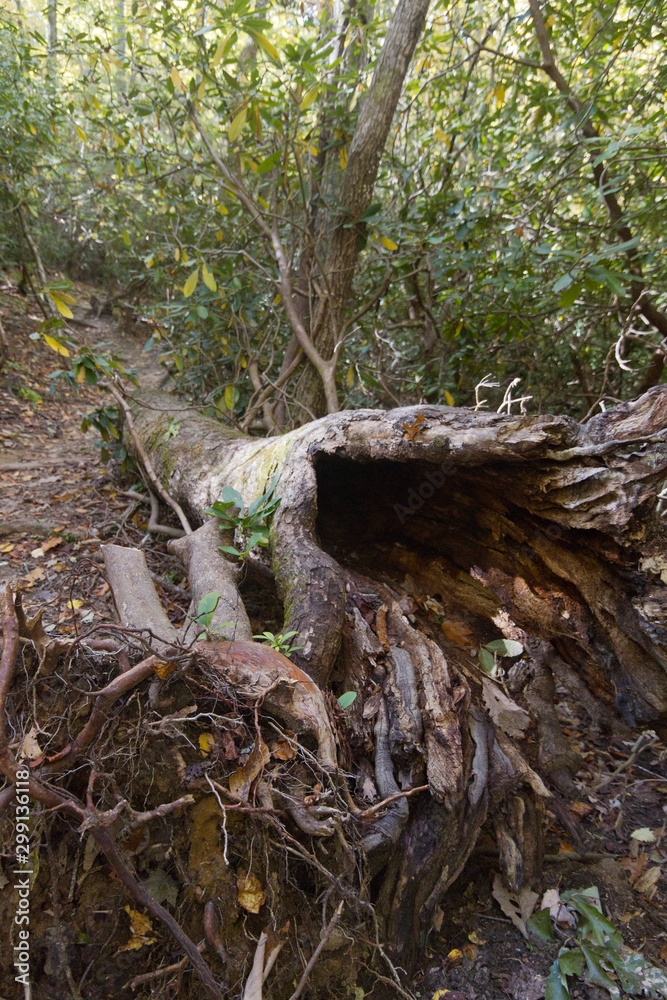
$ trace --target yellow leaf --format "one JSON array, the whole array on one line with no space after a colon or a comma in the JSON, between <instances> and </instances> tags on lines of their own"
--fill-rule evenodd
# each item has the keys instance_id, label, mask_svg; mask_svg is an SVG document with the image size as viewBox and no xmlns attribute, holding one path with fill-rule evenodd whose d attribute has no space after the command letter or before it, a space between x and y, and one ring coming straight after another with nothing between
<instances>
[{"instance_id":1,"label":"yellow leaf","mask_svg":"<svg viewBox=\"0 0 667 1000\"><path fill-rule=\"evenodd\" d=\"M300 108L303 112L312 105L318 97L320 89L319 84L317 84L310 88L306 93L300 103Z\"/></svg>"},{"instance_id":2,"label":"yellow leaf","mask_svg":"<svg viewBox=\"0 0 667 1000\"><path fill-rule=\"evenodd\" d=\"M200 101L204 99L206 88L206 82L203 78L198 89L197 96Z\"/></svg>"},{"instance_id":3,"label":"yellow leaf","mask_svg":"<svg viewBox=\"0 0 667 1000\"><path fill-rule=\"evenodd\" d=\"M448 406L455 406L455 401L453 396L448 390L444 390L444 397L446 402Z\"/></svg>"},{"instance_id":4,"label":"yellow leaf","mask_svg":"<svg viewBox=\"0 0 667 1000\"><path fill-rule=\"evenodd\" d=\"M72 610L76 610L83 606L83 601L79 599L73 599L67 602L67 607Z\"/></svg>"},{"instance_id":5,"label":"yellow leaf","mask_svg":"<svg viewBox=\"0 0 667 1000\"><path fill-rule=\"evenodd\" d=\"M235 394L233 385L229 385L225 388L224 397L224 402L227 409L231 411L233 409L234 401L234 396Z\"/></svg>"},{"instance_id":6,"label":"yellow leaf","mask_svg":"<svg viewBox=\"0 0 667 1000\"><path fill-rule=\"evenodd\" d=\"M346 379L346 383L349 388L353 388L355 381L354 368L351 364L347 373Z\"/></svg>"},{"instance_id":7,"label":"yellow leaf","mask_svg":"<svg viewBox=\"0 0 667 1000\"><path fill-rule=\"evenodd\" d=\"M244 107L234 118L229 127L228 136L229 141L232 142L236 140L240 134L245 124L247 117L247 107Z\"/></svg>"},{"instance_id":8,"label":"yellow leaf","mask_svg":"<svg viewBox=\"0 0 667 1000\"><path fill-rule=\"evenodd\" d=\"M545 22L545 26L548 28L552 27L556 20L555 15L552 14L547 18Z\"/></svg>"},{"instance_id":9,"label":"yellow leaf","mask_svg":"<svg viewBox=\"0 0 667 1000\"><path fill-rule=\"evenodd\" d=\"M181 261L186 264L189 259L188 255L185 249L183 249L181 253Z\"/></svg>"},{"instance_id":10,"label":"yellow leaf","mask_svg":"<svg viewBox=\"0 0 667 1000\"><path fill-rule=\"evenodd\" d=\"M199 277L199 268L197 268L191 274L185 283L183 290L183 293L186 298L192 295L197 285Z\"/></svg>"},{"instance_id":11,"label":"yellow leaf","mask_svg":"<svg viewBox=\"0 0 667 1000\"><path fill-rule=\"evenodd\" d=\"M71 352L60 342L54 338L46 334L43 334L44 340L50 348L63 357L69 357ZM71 312L67 310L70 318L72 316ZM63 306L63 309L60 310L61 312L68 307Z\"/></svg>"},{"instance_id":12,"label":"yellow leaf","mask_svg":"<svg viewBox=\"0 0 667 1000\"><path fill-rule=\"evenodd\" d=\"M83 142L87 141L87 137L84 131L77 125L75 129L79 137Z\"/></svg>"},{"instance_id":13,"label":"yellow leaf","mask_svg":"<svg viewBox=\"0 0 667 1000\"><path fill-rule=\"evenodd\" d=\"M237 881L237 887L238 891L237 896L239 904L249 912L257 914L264 903L266 898L266 893L259 879L251 872L240 872Z\"/></svg>"},{"instance_id":14,"label":"yellow leaf","mask_svg":"<svg viewBox=\"0 0 667 1000\"><path fill-rule=\"evenodd\" d=\"M280 64L280 54L274 45L261 33L252 31L250 33L257 43L260 48L276 63Z\"/></svg>"},{"instance_id":15,"label":"yellow leaf","mask_svg":"<svg viewBox=\"0 0 667 1000\"><path fill-rule=\"evenodd\" d=\"M210 65L215 68L220 62L224 55L227 41L226 39L219 43L213 56Z\"/></svg>"},{"instance_id":16,"label":"yellow leaf","mask_svg":"<svg viewBox=\"0 0 667 1000\"><path fill-rule=\"evenodd\" d=\"M36 131L35 127L31 124L29 127L31 134L35 135L37 134Z\"/></svg>"},{"instance_id":17,"label":"yellow leaf","mask_svg":"<svg viewBox=\"0 0 667 1000\"><path fill-rule=\"evenodd\" d=\"M205 284L208 289L213 292L217 291L217 284L213 276L204 263L202 266L202 277Z\"/></svg>"},{"instance_id":18,"label":"yellow leaf","mask_svg":"<svg viewBox=\"0 0 667 1000\"><path fill-rule=\"evenodd\" d=\"M76 304L76 299L72 296L64 291L58 290L56 294L62 301L70 305Z\"/></svg>"},{"instance_id":19,"label":"yellow leaf","mask_svg":"<svg viewBox=\"0 0 667 1000\"><path fill-rule=\"evenodd\" d=\"M175 88L181 89L184 93L187 90L184 83L177 68L174 67L170 72L170 78Z\"/></svg>"},{"instance_id":20,"label":"yellow leaf","mask_svg":"<svg viewBox=\"0 0 667 1000\"><path fill-rule=\"evenodd\" d=\"M219 242L223 240L223 234L221 229L219 229L216 234L216 238Z\"/></svg>"},{"instance_id":21,"label":"yellow leaf","mask_svg":"<svg viewBox=\"0 0 667 1000\"><path fill-rule=\"evenodd\" d=\"M118 953L130 950L137 950L146 945L154 943L157 939L153 936L149 936L152 929L151 919L127 905L123 908L128 914L130 918L132 936L125 945L118 949Z\"/></svg>"},{"instance_id":22,"label":"yellow leaf","mask_svg":"<svg viewBox=\"0 0 667 1000\"><path fill-rule=\"evenodd\" d=\"M495 87L495 91L496 105L497 109L501 108L505 102L505 96L506 92L505 88L503 84L499 84Z\"/></svg>"},{"instance_id":23,"label":"yellow leaf","mask_svg":"<svg viewBox=\"0 0 667 1000\"><path fill-rule=\"evenodd\" d=\"M215 744L215 740L213 736L210 732L200 734L198 741L201 753L205 756L209 754Z\"/></svg>"},{"instance_id":24,"label":"yellow leaf","mask_svg":"<svg viewBox=\"0 0 667 1000\"><path fill-rule=\"evenodd\" d=\"M391 251L399 249L396 243L387 237L383 236L380 237L380 241L385 248Z\"/></svg>"},{"instance_id":25,"label":"yellow leaf","mask_svg":"<svg viewBox=\"0 0 667 1000\"><path fill-rule=\"evenodd\" d=\"M241 356L240 361L240 365L243 370L247 367L247 361L244 356Z\"/></svg>"},{"instance_id":26,"label":"yellow leaf","mask_svg":"<svg viewBox=\"0 0 667 1000\"><path fill-rule=\"evenodd\" d=\"M220 214L224 216L229 214L228 209L222 204L217 204L216 207L216 211Z\"/></svg>"},{"instance_id":27,"label":"yellow leaf","mask_svg":"<svg viewBox=\"0 0 667 1000\"><path fill-rule=\"evenodd\" d=\"M152 267L154 262L154 259L151 255L145 262L147 268L151 268Z\"/></svg>"},{"instance_id":28,"label":"yellow leaf","mask_svg":"<svg viewBox=\"0 0 667 1000\"><path fill-rule=\"evenodd\" d=\"M59 296L52 292L49 292L49 294L59 312L66 318L71 320L73 317L73 313L69 307ZM55 346L53 350L59 350Z\"/></svg>"},{"instance_id":29,"label":"yellow leaf","mask_svg":"<svg viewBox=\"0 0 667 1000\"><path fill-rule=\"evenodd\" d=\"M339 152L339 158L341 169L345 170L347 165L348 160L346 147L342 146Z\"/></svg>"},{"instance_id":30,"label":"yellow leaf","mask_svg":"<svg viewBox=\"0 0 667 1000\"><path fill-rule=\"evenodd\" d=\"M86 376L86 370L84 365L80 365L76 372L76 382L79 384L83 384L85 380Z\"/></svg>"}]
</instances>

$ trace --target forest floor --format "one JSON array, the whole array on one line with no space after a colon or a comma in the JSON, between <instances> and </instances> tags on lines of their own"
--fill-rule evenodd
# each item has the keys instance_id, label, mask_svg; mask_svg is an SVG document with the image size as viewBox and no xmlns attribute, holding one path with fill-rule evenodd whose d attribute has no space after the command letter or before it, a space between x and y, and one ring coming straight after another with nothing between
<instances>
[{"instance_id":1,"label":"forest floor","mask_svg":"<svg viewBox=\"0 0 667 1000\"><path fill-rule=\"evenodd\" d=\"M550 943L520 934L518 907L539 907L545 891L597 888L605 912L628 944L662 969L667 962L667 751L659 733L637 744L638 731L610 738L590 731L586 717L560 692L559 711L566 735L581 755L582 765L576 779L576 795L549 810L544 874L537 899L504 900L504 910L492 893L498 854L491 836L484 834L464 871L450 891L446 911L440 911L425 944L421 969L404 984L414 996L435 1000L537 1000L544 995L545 980L559 947L572 942L575 932L563 925ZM101 563L100 544L110 542L143 548L164 607L174 623L183 622L189 604L188 583L180 563L168 553L165 542L146 532L148 509L124 494L135 482L132 476L119 477L117 467L102 464L94 433L80 431L82 416L101 402L102 391L88 387L69 387L50 378L61 359L41 340L30 340L40 316L7 279L0 287L0 315L10 342L10 356L0 380L0 582L19 588L28 618L41 610L48 634L70 637L115 617ZM94 954L97 971L80 990L83 1000L137 996L127 985L132 976L165 963L161 932L156 944L118 954L131 935L126 919ZM77 284L77 318L88 325L76 328L89 343L111 342L144 384L158 385L163 373L153 355L141 353L145 335L123 332L113 320L90 318L85 305L96 289ZM74 996L46 945L38 955L41 998L52 1000ZM609 992L574 976L570 980L571 997L599 1000ZM272 610L256 606L250 613L257 631L276 628ZM60 901L61 920L75 922L77 893L71 890ZM179 998L166 980L151 987L151 997ZM1 979L0 1000L14 1000L14 986ZM38 751L48 717L30 731ZM376 999L398 995L381 983L372 992ZM49 909L35 929L48 938ZM83 935L72 947L87 947ZM167 511L161 510L161 521L169 523Z\"/></svg>"}]
</instances>

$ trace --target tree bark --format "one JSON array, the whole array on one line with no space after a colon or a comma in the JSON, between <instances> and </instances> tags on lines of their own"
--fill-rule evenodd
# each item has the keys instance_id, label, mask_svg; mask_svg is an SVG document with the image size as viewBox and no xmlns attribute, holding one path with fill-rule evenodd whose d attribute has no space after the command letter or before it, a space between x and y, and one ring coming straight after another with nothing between
<instances>
[{"instance_id":1,"label":"tree bark","mask_svg":"<svg viewBox=\"0 0 667 1000\"><path fill-rule=\"evenodd\" d=\"M331 358L341 333L348 306L364 228L361 217L370 204L381 159L408 69L423 30L430 0L398 0L370 86L362 102L354 134L347 153L347 163L340 181L338 197L342 210L338 218L331 220L331 229L325 236L319 249L323 254L322 294L317 304L312 325L316 332L314 343L320 354L327 359ZM321 380L312 365L307 365L299 381L298 398L317 417L326 412Z\"/></svg>"},{"instance_id":2,"label":"tree bark","mask_svg":"<svg viewBox=\"0 0 667 1000\"><path fill-rule=\"evenodd\" d=\"M164 394L143 390L131 402L135 428L164 484L196 521L227 485L238 489L247 504L261 495L277 472L280 503L269 530L272 568L284 608L284 630L296 630L294 663L248 642L198 643L198 647L229 683L267 694L263 709L314 736L321 765L329 775L339 767L358 778L346 792L353 817L365 813L357 793L389 803L362 824L357 848L365 856L383 936L405 965L429 927L434 910L464 866L484 823L495 831L499 865L507 884L515 889L535 878L540 866L543 815L553 787L566 791L578 759L565 747L554 706L554 675L578 694L593 726L618 727L667 715L667 600L664 523L656 499L667 472L667 390L657 387L635 402L618 405L583 426L564 416L510 417L440 406L338 413L280 436L261 440L237 434ZM480 647L500 637L521 642L525 653L518 667L501 658L508 682L504 688L481 667ZM357 693L342 729L326 690ZM217 576L208 560L204 590L234 586L227 568ZM176 437L163 434L170 418L180 425ZM208 522L201 535L214 542L215 531ZM199 531L173 545L192 546ZM198 571L189 561L193 590Z\"/></svg>"}]
</instances>

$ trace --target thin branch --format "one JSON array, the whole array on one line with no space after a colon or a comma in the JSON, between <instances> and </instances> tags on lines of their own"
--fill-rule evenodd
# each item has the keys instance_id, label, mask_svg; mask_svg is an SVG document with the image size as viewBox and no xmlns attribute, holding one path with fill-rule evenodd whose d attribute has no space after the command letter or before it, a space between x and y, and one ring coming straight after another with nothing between
<instances>
[{"instance_id":1,"label":"thin branch","mask_svg":"<svg viewBox=\"0 0 667 1000\"><path fill-rule=\"evenodd\" d=\"M317 946L305 968L300 980L289 1000L298 1000L304 989L308 978L320 955L326 946L333 931L339 920L345 904L344 899L338 905Z\"/></svg>"},{"instance_id":2,"label":"thin branch","mask_svg":"<svg viewBox=\"0 0 667 1000\"><path fill-rule=\"evenodd\" d=\"M129 431L138 454L144 466L146 472L158 493L167 505L174 510L182 524L185 534L192 534L192 529L181 507L169 494L163 486L156 474L151 461L143 445L136 429L130 408L123 395L112 382L108 382L107 386L123 410L125 415Z\"/></svg>"}]
</instances>

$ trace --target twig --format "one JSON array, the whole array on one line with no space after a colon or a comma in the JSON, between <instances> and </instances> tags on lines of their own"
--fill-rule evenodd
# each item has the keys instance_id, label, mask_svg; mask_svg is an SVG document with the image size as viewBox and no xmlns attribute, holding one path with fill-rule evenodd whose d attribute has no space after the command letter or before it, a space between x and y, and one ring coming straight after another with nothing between
<instances>
[{"instance_id":1,"label":"twig","mask_svg":"<svg viewBox=\"0 0 667 1000\"><path fill-rule=\"evenodd\" d=\"M187 965L189 960L187 956L177 962L154 971L141 974L135 977L127 984L132 990L136 990L142 984L181 970ZM196 946L199 952L203 952L206 947L206 941L202 940Z\"/></svg>"},{"instance_id":2,"label":"twig","mask_svg":"<svg viewBox=\"0 0 667 1000\"><path fill-rule=\"evenodd\" d=\"M152 533L163 534L172 538L178 538L183 537L185 533L183 530L164 525L158 523L159 507L157 499L150 489L146 494L137 493L133 490L119 491L119 494L133 498L139 502L150 502L151 512L146 530Z\"/></svg>"},{"instance_id":3,"label":"twig","mask_svg":"<svg viewBox=\"0 0 667 1000\"><path fill-rule=\"evenodd\" d=\"M381 809L396 800L409 797L418 793L429 790L430 785L426 784L408 790L395 793L387 797L378 803L364 810L359 810L355 807L352 811L355 818L359 820L365 820L372 817Z\"/></svg>"},{"instance_id":4,"label":"twig","mask_svg":"<svg viewBox=\"0 0 667 1000\"><path fill-rule=\"evenodd\" d=\"M143 464L147 474L161 498L174 510L182 524L185 534L192 534L192 529L181 507L169 494L163 486L156 474L150 459L144 448L135 426L130 408L122 394L112 383L108 381L107 386L124 411L129 431L138 454Z\"/></svg>"},{"instance_id":5,"label":"twig","mask_svg":"<svg viewBox=\"0 0 667 1000\"><path fill-rule=\"evenodd\" d=\"M7 753L8 745L6 726L6 700L13 676L19 648L19 626L12 592L8 584L6 585L2 598L3 647L0 662L0 758Z\"/></svg>"},{"instance_id":6,"label":"twig","mask_svg":"<svg viewBox=\"0 0 667 1000\"><path fill-rule=\"evenodd\" d=\"M334 929L338 922L345 904L343 899L338 905L317 946L305 968L300 980L295 990L292 994L289 1000L298 1000L302 993L308 978L322 951L325 947Z\"/></svg>"}]
</instances>

